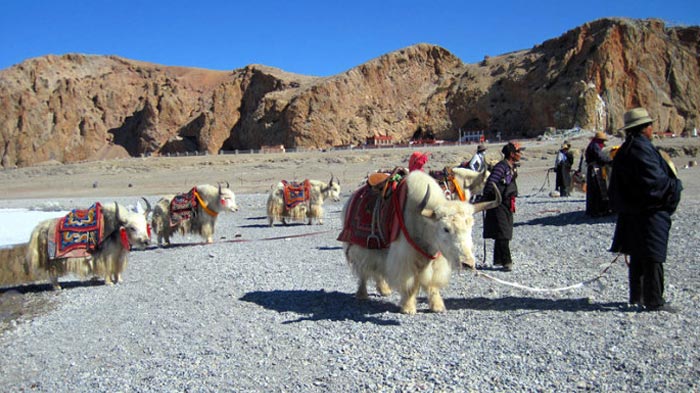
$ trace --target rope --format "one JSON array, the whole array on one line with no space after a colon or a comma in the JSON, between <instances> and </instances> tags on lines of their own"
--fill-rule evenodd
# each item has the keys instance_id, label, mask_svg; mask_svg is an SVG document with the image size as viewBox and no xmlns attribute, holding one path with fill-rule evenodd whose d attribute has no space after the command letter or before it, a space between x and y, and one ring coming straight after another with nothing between
<instances>
[{"instance_id":1,"label":"rope","mask_svg":"<svg viewBox=\"0 0 700 393\"><path fill-rule=\"evenodd\" d=\"M545 179L542 185L539 190L533 193L528 195L522 196L522 198L529 198L537 195L550 186L550 183L549 174L554 171L553 167L546 170Z\"/></svg>"},{"instance_id":2,"label":"rope","mask_svg":"<svg viewBox=\"0 0 700 393\"><path fill-rule=\"evenodd\" d=\"M482 272L476 271L476 277L482 277L501 284L533 292L561 292L580 288L597 281L603 276L618 259L623 254L618 254L610 263L607 267L606 267L595 277L572 285L554 288L543 288L526 286L518 283L502 280Z\"/></svg>"}]
</instances>

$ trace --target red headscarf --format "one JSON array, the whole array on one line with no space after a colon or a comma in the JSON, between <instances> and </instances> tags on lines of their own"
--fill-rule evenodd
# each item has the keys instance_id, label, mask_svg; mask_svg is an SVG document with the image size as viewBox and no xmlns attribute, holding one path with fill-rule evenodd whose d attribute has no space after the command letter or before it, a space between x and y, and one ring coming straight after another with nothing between
<instances>
[{"instance_id":1,"label":"red headscarf","mask_svg":"<svg viewBox=\"0 0 700 393\"><path fill-rule=\"evenodd\" d=\"M428 159L429 153L422 153L417 151L413 152L409 159L409 163L408 166L410 171L419 170L423 171L423 166L427 163Z\"/></svg>"}]
</instances>

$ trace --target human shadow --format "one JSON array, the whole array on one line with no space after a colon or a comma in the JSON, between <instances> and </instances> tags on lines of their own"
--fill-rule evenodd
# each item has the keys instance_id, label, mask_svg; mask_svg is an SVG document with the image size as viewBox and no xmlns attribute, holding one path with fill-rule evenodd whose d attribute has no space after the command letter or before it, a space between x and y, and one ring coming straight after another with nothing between
<instances>
[{"instance_id":1,"label":"human shadow","mask_svg":"<svg viewBox=\"0 0 700 393\"><path fill-rule=\"evenodd\" d=\"M578 312L637 312L636 309L628 307L626 303L619 302L597 303L592 303L586 298L570 299L550 299L527 297L520 297L510 296L495 299L480 297L466 299L462 298L444 299L445 304L447 309L465 309L489 311L555 311Z\"/></svg>"},{"instance_id":2,"label":"human shadow","mask_svg":"<svg viewBox=\"0 0 700 393\"><path fill-rule=\"evenodd\" d=\"M341 250L344 248L341 246L321 246L316 248L319 249L317 250L324 251Z\"/></svg>"},{"instance_id":3,"label":"human shadow","mask_svg":"<svg viewBox=\"0 0 700 393\"><path fill-rule=\"evenodd\" d=\"M366 300L359 300L351 294L334 291L330 292L323 290L314 291L304 290L275 290L271 291L255 291L244 294L240 300L257 304L267 309L283 313L288 312L305 315L296 319L285 321L284 324L294 323L304 321L317 321L321 320L336 321L352 321L365 323L369 322L378 325L399 325L398 321L385 319L373 316L374 314L399 313L399 308L395 305L384 301Z\"/></svg>"}]
</instances>

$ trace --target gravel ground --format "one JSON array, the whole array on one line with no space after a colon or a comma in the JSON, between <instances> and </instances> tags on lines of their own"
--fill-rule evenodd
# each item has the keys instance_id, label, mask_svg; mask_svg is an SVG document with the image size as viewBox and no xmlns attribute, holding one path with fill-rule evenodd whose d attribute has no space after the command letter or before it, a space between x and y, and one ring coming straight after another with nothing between
<instances>
[{"instance_id":1,"label":"gravel ground","mask_svg":"<svg viewBox=\"0 0 700 393\"><path fill-rule=\"evenodd\" d=\"M266 226L265 194L237 195L241 211L220 216L215 245L201 245L196 237L175 237L176 246L132 252L122 284L111 286L80 283L64 278L65 289L55 293L43 285L2 289L0 303L19 305L21 315L3 318L0 327L0 390L57 392L134 391L291 391L479 391L699 391L700 383L699 311L698 220L700 213L698 171L692 168L681 173L687 190L674 219L666 271L666 298L682 311L677 314L637 312L627 307L627 268L621 260L613 264L601 280L574 290L554 293L528 291L499 284L465 271L455 272L444 294L446 313L429 313L425 296L420 295L417 316L400 315L396 293L384 299L373 292L368 302L354 299L356 284L336 238L340 230L342 202L327 203L325 225ZM615 219L589 219L584 216L584 195L577 193L567 199L555 199L538 190L544 178L541 171L522 176L513 243L514 272L507 273L487 267L481 272L532 287L553 288L575 284L597 276L615 257L608 252ZM474 229L475 255L480 261L484 255L480 216ZM0 202L1 207L33 206L41 200L16 200ZM74 199L69 202L87 205L94 199ZM491 239L486 245L489 266L493 245ZM122 203L134 203L133 198L115 198Z\"/></svg>"}]
</instances>

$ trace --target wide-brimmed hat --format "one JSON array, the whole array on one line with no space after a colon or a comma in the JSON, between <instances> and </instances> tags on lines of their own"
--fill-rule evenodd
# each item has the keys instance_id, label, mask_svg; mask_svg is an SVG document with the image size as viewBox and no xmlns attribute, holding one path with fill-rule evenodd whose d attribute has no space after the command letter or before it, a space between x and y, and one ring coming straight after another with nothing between
<instances>
[{"instance_id":1,"label":"wide-brimmed hat","mask_svg":"<svg viewBox=\"0 0 700 393\"><path fill-rule=\"evenodd\" d=\"M477 152L483 152L487 150L485 146L481 145L478 145L477 148Z\"/></svg>"},{"instance_id":2,"label":"wide-brimmed hat","mask_svg":"<svg viewBox=\"0 0 700 393\"><path fill-rule=\"evenodd\" d=\"M603 131L599 131L594 135L593 139L599 139L605 141L609 140L608 139L608 137Z\"/></svg>"},{"instance_id":3,"label":"wide-brimmed hat","mask_svg":"<svg viewBox=\"0 0 700 393\"><path fill-rule=\"evenodd\" d=\"M624 126L619 130L624 130L635 127L641 125L654 122L656 120L651 118L645 108L639 107L640 108L635 108L625 112L624 117Z\"/></svg>"}]
</instances>

